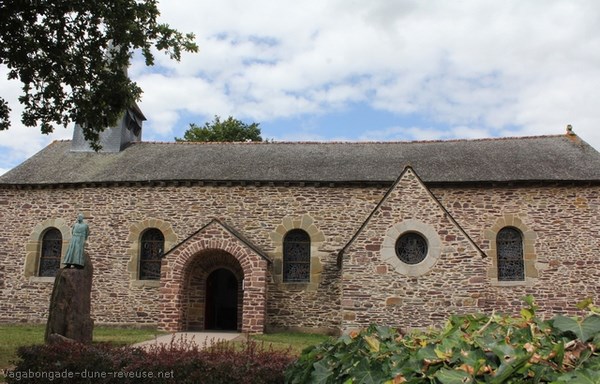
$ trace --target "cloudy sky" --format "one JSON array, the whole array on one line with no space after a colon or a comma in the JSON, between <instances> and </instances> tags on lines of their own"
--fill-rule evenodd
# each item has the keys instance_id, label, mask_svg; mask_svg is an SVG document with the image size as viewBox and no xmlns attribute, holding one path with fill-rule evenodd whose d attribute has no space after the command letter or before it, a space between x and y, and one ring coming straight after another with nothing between
<instances>
[{"instance_id":1,"label":"cloudy sky","mask_svg":"<svg viewBox=\"0 0 600 384\"><path fill-rule=\"evenodd\" d=\"M573 124L574 132L600 151L600 2L596 0L502 0L466 0L462 1L430 0L257 0L253 1L233 0L163 0L160 4L161 20L182 31L195 33L200 50L198 54L186 54L180 63L171 62L159 53L156 67L148 68L136 57L128 73L145 90L140 106L148 120L144 125L143 138L149 141L172 141L175 136L181 137L190 123L202 124L217 115L259 123L264 137L278 141L366 141L462 139L490 137L563 134L567 124ZM20 109L13 103L13 127L7 132L0 132L0 174L17 165L55 139L70 139L73 128L59 128L50 136L41 135L36 129L22 127L18 122ZM19 83L5 81L6 69L0 68L0 91L5 98L15 100L19 91Z\"/></svg>"}]
</instances>

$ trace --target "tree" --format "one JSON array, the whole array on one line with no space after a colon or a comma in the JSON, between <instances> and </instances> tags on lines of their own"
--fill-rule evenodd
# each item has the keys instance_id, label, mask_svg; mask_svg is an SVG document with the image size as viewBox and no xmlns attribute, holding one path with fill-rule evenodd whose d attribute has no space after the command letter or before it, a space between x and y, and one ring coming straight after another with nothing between
<instances>
[{"instance_id":1,"label":"tree","mask_svg":"<svg viewBox=\"0 0 600 384\"><path fill-rule=\"evenodd\" d=\"M192 123L189 128L184 134L184 138L175 138L176 141L209 142L224 142L263 141L260 132L259 123L253 123L249 125L230 116L226 120L221 121L220 117L215 115L213 122L206 122L203 127L198 126Z\"/></svg>"},{"instance_id":2,"label":"tree","mask_svg":"<svg viewBox=\"0 0 600 384\"><path fill-rule=\"evenodd\" d=\"M86 1L61 0L0 0L0 64L8 66L8 79L19 79L23 85L19 102L25 107L21 119L25 126L40 126L41 132L47 134L53 132L54 124L66 126L70 121L82 125L85 138L91 142L93 148L98 149L99 133L109 126L114 125L126 109L139 99L142 91L126 74L133 50L141 50L147 66L154 65L153 48L164 52L172 59L179 61L182 51L196 52L198 48L191 33L183 34L165 24L157 23L159 13L156 0ZM10 127L9 116L11 110L7 101L0 96L0 131Z\"/></svg>"}]
</instances>

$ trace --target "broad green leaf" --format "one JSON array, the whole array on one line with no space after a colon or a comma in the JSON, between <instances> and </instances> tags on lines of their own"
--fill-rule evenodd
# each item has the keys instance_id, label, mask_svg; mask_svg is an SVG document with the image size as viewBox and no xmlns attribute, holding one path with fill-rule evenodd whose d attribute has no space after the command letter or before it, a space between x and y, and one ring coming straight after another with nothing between
<instances>
[{"instance_id":1,"label":"broad green leaf","mask_svg":"<svg viewBox=\"0 0 600 384\"><path fill-rule=\"evenodd\" d=\"M394 337L396 332L391 328L389 327L380 326L376 326L376 330L382 340L389 338L393 338Z\"/></svg>"},{"instance_id":2,"label":"broad green leaf","mask_svg":"<svg viewBox=\"0 0 600 384\"><path fill-rule=\"evenodd\" d=\"M473 379L470 375L463 371L447 369L440 369L434 376L443 384L460 384L473 383Z\"/></svg>"},{"instance_id":3,"label":"broad green leaf","mask_svg":"<svg viewBox=\"0 0 600 384\"><path fill-rule=\"evenodd\" d=\"M583 310L587 308L591 305L593 304L593 300L591 298L587 298L577 303L576 306L578 309Z\"/></svg>"},{"instance_id":4,"label":"broad green leaf","mask_svg":"<svg viewBox=\"0 0 600 384\"><path fill-rule=\"evenodd\" d=\"M600 349L600 333L597 333L594 337L592 341L596 349Z\"/></svg>"},{"instance_id":5,"label":"broad green leaf","mask_svg":"<svg viewBox=\"0 0 600 384\"><path fill-rule=\"evenodd\" d=\"M358 372L355 376L356 380L353 380L352 383L361 384L379 384L381 381L377 378L374 377L374 372L368 371L361 371L363 372Z\"/></svg>"},{"instance_id":6,"label":"broad green leaf","mask_svg":"<svg viewBox=\"0 0 600 384\"><path fill-rule=\"evenodd\" d=\"M429 345L420 349L417 353L417 358L421 360L437 360L438 358L436 354L434 345Z\"/></svg>"},{"instance_id":7,"label":"broad green leaf","mask_svg":"<svg viewBox=\"0 0 600 384\"><path fill-rule=\"evenodd\" d=\"M353 383L358 384L379 384L391 376L385 374L382 370L380 365L374 364L374 360L364 359L356 366L352 373Z\"/></svg>"},{"instance_id":8,"label":"broad green leaf","mask_svg":"<svg viewBox=\"0 0 600 384\"><path fill-rule=\"evenodd\" d=\"M552 350L555 352L555 356L553 360L557 365L561 366L563 363L565 352L565 348L564 343L561 342L556 344L555 345Z\"/></svg>"},{"instance_id":9,"label":"broad green leaf","mask_svg":"<svg viewBox=\"0 0 600 384\"><path fill-rule=\"evenodd\" d=\"M521 354L522 355L505 360L496 371L494 381L493 379L492 383L497 384L503 384L507 379L512 377L521 368L526 364L530 357L529 353L525 355Z\"/></svg>"},{"instance_id":10,"label":"broad green leaf","mask_svg":"<svg viewBox=\"0 0 600 384\"><path fill-rule=\"evenodd\" d=\"M578 321L572 318L559 315L554 318L553 323L554 327L555 327L563 332L571 332L579 339L584 342L585 342L592 338L596 334L600 332L600 316L594 315L587 317L581 322Z\"/></svg>"},{"instance_id":11,"label":"broad green leaf","mask_svg":"<svg viewBox=\"0 0 600 384\"><path fill-rule=\"evenodd\" d=\"M520 313L523 318L528 321L532 319L533 315L533 313L528 309L522 308L524 309L521 309Z\"/></svg>"},{"instance_id":12,"label":"broad green leaf","mask_svg":"<svg viewBox=\"0 0 600 384\"><path fill-rule=\"evenodd\" d=\"M587 369L570 372L559 377L557 383L582 384L600 384L600 372Z\"/></svg>"},{"instance_id":13,"label":"broad green leaf","mask_svg":"<svg viewBox=\"0 0 600 384\"><path fill-rule=\"evenodd\" d=\"M591 359L586 362L585 367L585 368L590 369L593 371L600 372L600 353L599 355L597 351L596 356L596 357Z\"/></svg>"},{"instance_id":14,"label":"broad green leaf","mask_svg":"<svg viewBox=\"0 0 600 384\"><path fill-rule=\"evenodd\" d=\"M437 347L434 351L437 357L438 358L442 360L449 359L452 355L452 350L442 350L438 348Z\"/></svg>"},{"instance_id":15,"label":"broad green leaf","mask_svg":"<svg viewBox=\"0 0 600 384\"><path fill-rule=\"evenodd\" d=\"M380 347L380 343L378 339L376 337L372 336L364 336L364 338L368 345L371 352L379 352Z\"/></svg>"},{"instance_id":16,"label":"broad green leaf","mask_svg":"<svg viewBox=\"0 0 600 384\"><path fill-rule=\"evenodd\" d=\"M325 361L321 360L313 364L313 371L311 375L312 383L320 383L324 384L328 382L329 379L333 374L332 370L330 370Z\"/></svg>"},{"instance_id":17,"label":"broad green leaf","mask_svg":"<svg viewBox=\"0 0 600 384\"><path fill-rule=\"evenodd\" d=\"M522 298L522 299L525 303L529 305L529 307L535 311L536 307L534 297L531 295L527 295Z\"/></svg>"}]
</instances>

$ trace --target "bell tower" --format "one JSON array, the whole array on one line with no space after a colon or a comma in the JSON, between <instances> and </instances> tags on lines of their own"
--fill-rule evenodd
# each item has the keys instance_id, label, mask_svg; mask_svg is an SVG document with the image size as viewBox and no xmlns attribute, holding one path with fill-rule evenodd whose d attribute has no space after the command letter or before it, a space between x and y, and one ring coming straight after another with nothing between
<instances>
[{"instance_id":1,"label":"bell tower","mask_svg":"<svg viewBox=\"0 0 600 384\"><path fill-rule=\"evenodd\" d=\"M126 110L121 118L115 126L107 128L100 134L100 144L103 148L98 152L119 152L125 148L131 143L140 142L142 138L142 124L146 119L136 103ZM76 124L74 130L71 151L76 152L93 152L94 150L90 147L89 143L84 137L81 125Z\"/></svg>"}]
</instances>

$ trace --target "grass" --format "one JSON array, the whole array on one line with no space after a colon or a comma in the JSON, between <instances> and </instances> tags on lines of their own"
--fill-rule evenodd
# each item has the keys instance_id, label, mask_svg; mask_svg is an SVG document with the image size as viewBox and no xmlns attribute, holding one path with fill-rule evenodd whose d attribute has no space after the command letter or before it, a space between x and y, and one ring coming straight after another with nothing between
<instances>
[{"instance_id":1,"label":"grass","mask_svg":"<svg viewBox=\"0 0 600 384\"><path fill-rule=\"evenodd\" d=\"M0 325L0 369L6 369L12 365L11 362L16 359L16 352L17 348L24 345L39 344L43 343L45 329L45 325Z\"/></svg>"},{"instance_id":2,"label":"grass","mask_svg":"<svg viewBox=\"0 0 600 384\"><path fill-rule=\"evenodd\" d=\"M284 350L291 349L291 352L298 355L307 347L318 344L327 340L331 337L329 336L318 334L297 333L287 332L281 332L279 333L256 335L251 336L252 339L259 342L264 342L265 346L271 345L275 350Z\"/></svg>"},{"instance_id":3,"label":"grass","mask_svg":"<svg viewBox=\"0 0 600 384\"><path fill-rule=\"evenodd\" d=\"M6 369L12 365L11 361L16 360L16 351L18 347L26 345L40 344L44 343L45 324L27 325L4 324L6 325L0 325L0 370ZM103 327L94 327L93 342L108 342L117 345L123 345L132 344L146 340L152 339L156 335L165 333L152 329L131 329L125 328Z\"/></svg>"},{"instance_id":4,"label":"grass","mask_svg":"<svg viewBox=\"0 0 600 384\"><path fill-rule=\"evenodd\" d=\"M125 345L134 344L143 341L152 339L156 336L164 335L168 333L154 329L140 329L126 328L104 327L94 327L93 338L93 342L108 342L115 345Z\"/></svg>"}]
</instances>

